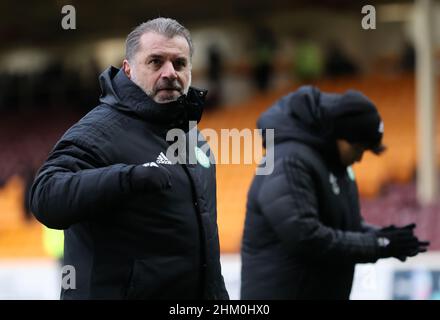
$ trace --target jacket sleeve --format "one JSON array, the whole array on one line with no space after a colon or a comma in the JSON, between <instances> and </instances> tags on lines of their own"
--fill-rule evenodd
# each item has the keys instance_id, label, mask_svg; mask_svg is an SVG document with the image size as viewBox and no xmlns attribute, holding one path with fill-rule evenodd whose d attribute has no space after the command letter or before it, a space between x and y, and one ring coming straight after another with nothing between
<instances>
[{"instance_id":1,"label":"jacket sleeve","mask_svg":"<svg viewBox=\"0 0 440 320\"><path fill-rule=\"evenodd\" d=\"M300 159L286 158L282 160L282 166L272 173L265 182L259 192L259 202L261 210L275 232L281 240L282 244L290 254L296 254L314 261L339 262L352 262L357 263L374 262L378 259L376 239L375 234L337 230L325 225L321 221L319 217L318 190L313 179L313 174Z\"/></svg>"},{"instance_id":2,"label":"jacket sleeve","mask_svg":"<svg viewBox=\"0 0 440 320\"><path fill-rule=\"evenodd\" d=\"M377 231L381 229L381 227L373 224L368 223L364 220L362 219L361 223L362 231L365 232L373 232Z\"/></svg>"},{"instance_id":3,"label":"jacket sleeve","mask_svg":"<svg viewBox=\"0 0 440 320\"><path fill-rule=\"evenodd\" d=\"M75 223L89 219L95 219L98 213L118 203L130 190L129 175L133 165L117 164L103 167L103 162L98 155L82 143L62 140L55 147L44 164L39 171L31 189L30 198L30 208L38 220L48 227L56 229L65 229Z\"/></svg>"}]
</instances>

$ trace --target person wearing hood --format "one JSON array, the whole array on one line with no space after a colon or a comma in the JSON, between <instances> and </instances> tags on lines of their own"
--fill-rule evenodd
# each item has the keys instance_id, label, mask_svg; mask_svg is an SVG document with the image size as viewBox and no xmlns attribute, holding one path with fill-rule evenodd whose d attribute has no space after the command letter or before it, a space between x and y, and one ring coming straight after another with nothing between
<instances>
[{"instance_id":1,"label":"person wearing hood","mask_svg":"<svg viewBox=\"0 0 440 320\"><path fill-rule=\"evenodd\" d=\"M262 114L257 123L261 130L274 129L274 142L262 141L266 147L273 145L275 157L274 170L270 175L255 175L248 194L247 209L242 244L241 299L349 299L356 263L373 263L382 258L395 257L402 261L426 250L429 242L420 241L414 234L414 224L401 227L391 226L382 228L368 224L361 218L358 192L351 164L361 161L364 151L370 151L378 155L386 149L382 142L384 125L374 104L360 92L353 90L340 94L320 92L316 87L304 86L284 97Z\"/></svg>"},{"instance_id":2,"label":"person wearing hood","mask_svg":"<svg viewBox=\"0 0 440 320\"><path fill-rule=\"evenodd\" d=\"M188 136L190 121L199 122L206 92L191 87L191 61L193 47L189 31L176 21L168 18L157 18L139 25L128 35L126 43L126 57L120 70L112 66L102 73L99 80L102 90L100 104L69 129L57 143L37 175L31 190L30 203L36 218L49 228L64 229L64 265L73 267L75 281L62 281L61 299L229 299L221 272L216 205L216 181L215 166L208 161L209 149L200 163L173 162L166 156L170 143L166 137L169 130L178 128ZM207 143L198 138L197 145L181 156L190 157L193 152L200 159L201 147Z\"/></svg>"}]
</instances>

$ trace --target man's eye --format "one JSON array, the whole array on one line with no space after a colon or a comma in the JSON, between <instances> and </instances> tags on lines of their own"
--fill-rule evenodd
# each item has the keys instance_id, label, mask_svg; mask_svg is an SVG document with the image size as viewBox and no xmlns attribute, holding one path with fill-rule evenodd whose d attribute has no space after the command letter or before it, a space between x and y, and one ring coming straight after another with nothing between
<instances>
[{"instance_id":1,"label":"man's eye","mask_svg":"<svg viewBox=\"0 0 440 320\"><path fill-rule=\"evenodd\" d=\"M149 64L155 65L159 65L161 64L161 60L159 59L151 59L149 62Z\"/></svg>"},{"instance_id":2,"label":"man's eye","mask_svg":"<svg viewBox=\"0 0 440 320\"><path fill-rule=\"evenodd\" d=\"M179 60L174 63L176 69L178 68L182 68L186 67L186 63L185 61L181 61Z\"/></svg>"}]
</instances>

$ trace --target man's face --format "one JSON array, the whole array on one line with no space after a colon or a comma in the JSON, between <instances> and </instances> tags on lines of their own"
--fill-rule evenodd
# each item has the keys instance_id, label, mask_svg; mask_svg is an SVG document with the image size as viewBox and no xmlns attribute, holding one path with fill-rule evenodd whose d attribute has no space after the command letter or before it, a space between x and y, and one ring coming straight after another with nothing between
<instances>
[{"instance_id":1,"label":"man's face","mask_svg":"<svg viewBox=\"0 0 440 320\"><path fill-rule=\"evenodd\" d=\"M340 159L342 164L345 166L349 166L355 163L356 162L360 162L366 149L363 145L356 143L350 143L345 140L337 140L337 144L339 152Z\"/></svg>"},{"instance_id":2,"label":"man's face","mask_svg":"<svg viewBox=\"0 0 440 320\"><path fill-rule=\"evenodd\" d=\"M178 36L171 38L153 32L149 32L141 35L139 48L131 62L124 60L123 64L123 68L126 75L152 98L156 103L164 103L174 101L180 96L187 93L191 82L191 66L189 45L184 37Z\"/></svg>"}]
</instances>

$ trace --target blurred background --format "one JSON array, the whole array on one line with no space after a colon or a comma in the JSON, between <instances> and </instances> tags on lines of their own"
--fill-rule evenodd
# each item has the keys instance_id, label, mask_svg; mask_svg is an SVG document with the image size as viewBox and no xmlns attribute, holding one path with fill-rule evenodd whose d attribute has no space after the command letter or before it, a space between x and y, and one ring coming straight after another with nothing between
<instances>
[{"instance_id":1,"label":"blurred background","mask_svg":"<svg viewBox=\"0 0 440 320\"><path fill-rule=\"evenodd\" d=\"M440 32L440 2L433 0L401 1L383 1L317 0L313 1L275 0L224 0L219 2L163 0L104 1L68 0L30 2L3 0L0 4L0 153L0 299L58 299L60 271L57 262L62 255L62 233L45 228L34 219L26 204L28 191L36 172L64 131L97 105L100 92L97 76L109 65L120 67L124 54L125 37L138 23L160 16L175 18L191 31L195 48L193 60L193 86L209 89L207 108L199 128L226 129L255 129L257 116L283 95L305 84L312 84L324 91L341 92L350 89L360 90L375 102L384 119L386 152L381 158L366 154L362 163L354 167L362 199L362 212L366 221L379 225L417 223L416 235L431 242L430 251L404 263L388 259L374 265L357 266L352 299L440 299L440 227L440 203L437 194L439 155L436 147L439 143L437 104ZM217 171L218 193L218 215L223 271L231 297L237 299L239 295L240 265L239 252L245 213L246 195L257 163L251 165L237 164L219 165ZM65 30L61 27L62 7L70 4L76 9L76 30ZM364 29L361 22L370 11L362 13L363 5L375 7L375 29Z\"/></svg>"}]
</instances>

